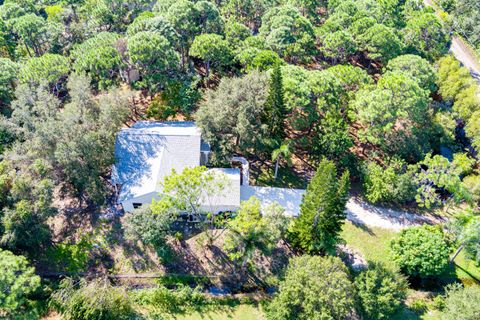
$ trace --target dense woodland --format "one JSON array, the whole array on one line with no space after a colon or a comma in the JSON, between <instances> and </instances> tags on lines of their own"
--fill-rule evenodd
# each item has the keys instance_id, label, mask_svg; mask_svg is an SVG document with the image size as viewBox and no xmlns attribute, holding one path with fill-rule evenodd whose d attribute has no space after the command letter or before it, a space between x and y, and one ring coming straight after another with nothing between
<instances>
[{"instance_id":1,"label":"dense woodland","mask_svg":"<svg viewBox=\"0 0 480 320\"><path fill-rule=\"evenodd\" d=\"M261 305L267 319L404 319L436 308L439 319L480 319L480 287L474 282L461 284L453 276L445 276L459 252L478 269L480 265L480 178L478 153L480 149L480 86L448 51L452 29L480 49L480 6L477 0L441 0L436 2L451 15L448 24L420 0L157 0L0 0L0 296L0 319L39 319L52 312L63 319L167 319L176 312L219 308L233 301L214 299L204 293L205 284L175 281L132 291L124 286L97 276L115 273L119 261L111 249L125 243L155 255L160 262L150 272L170 270L168 265L176 265L174 245L184 251L189 237L176 229L176 214L186 208L198 213L200 192L215 194L223 190L201 167L170 175L164 182L165 198L119 218L101 219L116 200L110 180L117 131L139 120L195 120L212 149L211 164L227 166L232 155L244 156L252 163L252 184L307 188L298 219L285 218L282 208L274 204L261 213L258 198L243 203L238 213L224 220L209 216L199 223L195 241L208 253L217 247L231 265L228 289L235 293L264 291ZM351 193L372 204L409 210L418 215L440 215L441 225L410 227L399 232L389 246L394 267L370 260L364 270L351 269L339 247L346 218L345 205ZM405 301L412 290L433 292L428 306ZM43 277L46 273L61 273L62 279ZM68 224L76 227L62 234Z\"/></svg>"}]
</instances>

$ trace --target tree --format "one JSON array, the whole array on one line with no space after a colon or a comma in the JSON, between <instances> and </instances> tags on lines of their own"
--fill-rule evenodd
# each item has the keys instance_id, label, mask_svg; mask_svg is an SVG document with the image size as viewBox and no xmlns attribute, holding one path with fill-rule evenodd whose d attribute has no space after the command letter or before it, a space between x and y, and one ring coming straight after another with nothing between
<instances>
[{"instance_id":1,"label":"tree","mask_svg":"<svg viewBox=\"0 0 480 320\"><path fill-rule=\"evenodd\" d=\"M477 22L480 18L480 8L477 3L467 0L454 0L454 6L452 14L454 21L454 25L455 31L462 35L465 38L475 47L479 47L480 43L480 28Z\"/></svg>"},{"instance_id":2,"label":"tree","mask_svg":"<svg viewBox=\"0 0 480 320\"><path fill-rule=\"evenodd\" d=\"M313 27L308 19L302 16L297 8L290 6L281 6L270 9L262 18L262 25L260 29L260 36L265 38L267 46L278 53L282 57L284 57L291 61L298 62L305 62L310 60L312 55L315 51L315 45L314 41L315 37Z\"/></svg>"},{"instance_id":3,"label":"tree","mask_svg":"<svg viewBox=\"0 0 480 320\"><path fill-rule=\"evenodd\" d=\"M132 63L139 71L142 77L139 83L139 87L147 88L154 92L163 87L170 79L175 77L174 72L179 69L180 58L173 48L170 42L163 36L157 32L147 31L141 31L129 38L127 44L127 51Z\"/></svg>"},{"instance_id":4,"label":"tree","mask_svg":"<svg viewBox=\"0 0 480 320\"><path fill-rule=\"evenodd\" d=\"M206 73L206 77L208 78L210 74L210 68L214 66L214 68L228 65L232 58L232 54L228 42L220 36L216 34L203 34L196 37L191 46L189 53L190 56L198 58L204 61L205 65Z\"/></svg>"},{"instance_id":5,"label":"tree","mask_svg":"<svg viewBox=\"0 0 480 320\"><path fill-rule=\"evenodd\" d=\"M419 56L410 54L405 54L407 55L402 55L390 60L386 68L386 70L397 73L398 72L403 72L410 77L414 79L419 83L420 87L431 92L435 91L437 87L436 84L436 73L434 69L428 61L424 59Z\"/></svg>"},{"instance_id":6,"label":"tree","mask_svg":"<svg viewBox=\"0 0 480 320\"><path fill-rule=\"evenodd\" d=\"M393 254L393 258L399 266L402 272L409 276L423 278L439 276L447 268L449 260L450 248L449 244L446 240L442 230L437 227L425 225L423 226L407 228L402 230L396 239L392 240L391 245Z\"/></svg>"},{"instance_id":7,"label":"tree","mask_svg":"<svg viewBox=\"0 0 480 320\"><path fill-rule=\"evenodd\" d=\"M442 320L476 320L480 315L480 287L476 285L472 285L464 287L459 284L454 284L446 287L445 304L442 314Z\"/></svg>"},{"instance_id":8,"label":"tree","mask_svg":"<svg viewBox=\"0 0 480 320\"><path fill-rule=\"evenodd\" d=\"M448 196L448 200L452 200L457 203L469 198L469 194L461 180L463 176L471 172L473 164L476 162L465 154L457 153L451 161L440 155L435 155L427 154L424 160L417 164L416 172L414 176L414 181L418 186L416 199L420 206L429 207L449 202L442 199L442 192Z\"/></svg>"},{"instance_id":9,"label":"tree","mask_svg":"<svg viewBox=\"0 0 480 320\"><path fill-rule=\"evenodd\" d=\"M14 96L14 92L15 84L19 67L16 63L7 58L0 58L0 105L5 106L9 105Z\"/></svg>"},{"instance_id":10,"label":"tree","mask_svg":"<svg viewBox=\"0 0 480 320\"><path fill-rule=\"evenodd\" d=\"M266 316L267 320L291 320L296 319L300 320L315 319L347 319L352 312L354 307L355 288L349 279L348 270L339 258L330 256L326 257L312 256L303 256L296 257L291 259L284 279L280 283L278 292L274 297L267 309Z\"/></svg>"},{"instance_id":11,"label":"tree","mask_svg":"<svg viewBox=\"0 0 480 320\"><path fill-rule=\"evenodd\" d=\"M338 180L337 171L333 162L326 160L322 160L318 166L317 171L308 186L300 207L300 215L294 222L290 230L290 239L293 246L304 252L312 254L317 253L324 254L333 252L340 239L340 233L346 216L345 207L347 200L349 185L349 174L346 170Z\"/></svg>"},{"instance_id":12,"label":"tree","mask_svg":"<svg viewBox=\"0 0 480 320\"><path fill-rule=\"evenodd\" d=\"M41 81L46 81L48 84L52 92L59 93L63 88L62 86L65 82L70 70L70 64L68 58L61 55L47 53L39 57L34 57L30 59L20 68L19 79L22 83L27 83L33 85L39 85Z\"/></svg>"},{"instance_id":13,"label":"tree","mask_svg":"<svg viewBox=\"0 0 480 320\"><path fill-rule=\"evenodd\" d=\"M270 130L270 136L277 144L285 138L285 121L287 114L284 98L283 79L281 69L278 64L272 71L270 77L269 89L264 111L265 113L265 118L264 123L268 123Z\"/></svg>"},{"instance_id":14,"label":"tree","mask_svg":"<svg viewBox=\"0 0 480 320\"><path fill-rule=\"evenodd\" d=\"M195 5L199 13L199 24L201 28L201 33L212 34L222 34L224 29L224 23L219 11L217 7L214 3L207 1L198 1Z\"/></svg>"},{"instance_id":15,"label":"tree","mask_svg":"<svg viewBox=\"0 0 480 320\"><path fill-rule=\"evenodd\" d=\"M15 318L18 316L25 316L30 303L30 297L36 290L40 288L40 278L35 273L35 269L29 266L29 263L25 257L14 255L12 252L0 249L0 313L3 316Z\"/></svg>"},{"instance_id":16,"label":"tree","mask_svg":"<svg viewBox=\"0 0 480 320\"><path fill-rule=\"evenodd\" d=\"M403 50L402 42L393 28L390 28L382 24L376 24L369 28L359 37L360 47L371 60L378 60L384 63L393 58L401 54Z\"/></svg>"},{"instance_id":17,"label":"tree","mask_svg":"<svg viewBox=\"0 0 480 320\"><path fill-rule=\"evenodd\" d=\"M35 56L40 56L47 52L61 34L62 30L58 24L46 22L44 18L33 13L28 13L12 20L13 27L13 31L22 41L28 56L32 57Z\"/></svg>"},{"instance_id":18,"label":"tree","mask_svg":"<svg viewBox=\"0 0 480 320\"><path fill-rule=\"evenodd\" d=\"M171 45L176 46L178 41L178 36L175 30L169 21L163 16L156 16L148 17L140 15L129 25L126 32L128 37L131 37L140 32L145 31L154 32L166 38L171 44Z\"/></svg>"},{"instance_id":19,"label":"tree","mask_svg":"<svg viewBox=\"0 0 480 320\"><path fill-rule=\"evenodd\" d=\"M345 31L342 30L327 34L323 42L323 46L321 50L325 57L330 58L335 62L340 61L345 61L348 57L356 52L357 48L356 44L351 35Z\"/></svg>"},{"instance_id":20,"label":"tree","mask_svg":"<svg viewBox=\"0 0 480 320\"><path fill-rule=\"evenodd\" d=\"M132 213L128 213L123 224L127 238L134 240L140 240L145 244L153 245L154 247L159 248L165 245L166 241L166 236L171 233L171 226L175 219L175 215L171 212L159 212L153 213L151 207L147 205L145 205L140 208L134 210Z\"/></svg>"},{"instance_id":21,"label":"tree","mask_svg":"<svg viewBox=\"0 0 480 320\"><path fill-rule=\"evenodd\" d=\"M286 160L289 165L291 165L291 155L290 144L288 143L284 143L278 148L272 151L272 161L276 161L275 166L274 179L276 180L278 172L279 164L280 160L282 157Z\"/></svg>"},{"instance_id":22,"label":"tree","mask_svg":"<svg viewBox=\"0 0 480 320\"><path fill-rule=\"evenodd\" d=\"M448 228L456 238L456 241L459 247L451 259L452 263L463 248L466 256L480 266L480 217L477 215L467 211L468 212L457 214L454 219L447 224Z\"/></svg>"},{"instance_id":23,"label":"tree","mask_svg":"<svg viewBox=\"0 0 480 320\"><path fill-rule=\"evenodd\" d=\"M408 284L405 278L396 272L389 269L381 264L369 262L368 269L362 271L355 279L355 284L360 302L361 310L366 319L389 319L399 310L407 295Z\"/></svg>"},{"instance_id":24,"label":"tree","mask_svg":"<svg viewBox=\"0 0 480 320\"><path fill-rule=\"evenodd\" d=\"M88 74L100 89L105 89L111 86L117 82L122 68L122 59L116 45L120 38L120 36L114 33L106 32L102 32L97 34L93 37L74 47L70 56L74 59L73 67L76 72L80 73L84 72Z\"/></svg>"},{"instance_id":25,"label":"tree","mask_svg":"<svg viewBox=\"0 0 480 320\"><path fill-rule=\"evenodd\" d=\"M228 222L228 232L225 239L224 248L231 260L239 262L243 271L253 259L255 253L259 251L264 254L268 254L280 238L273 237L278 234L269 233L269 227L266 220L262 218L260 203L259 199L252 197L249 200L242 202L240 208L237 212L235 218Z\"/></svg>"},{"instance_id":26,"label":"tree","mask_svg":"<svg viewBox=\"0 0 480 320\"><path fill-rule=\"evenodd\" d=\"M401 155L404 159L421 157L428 148L428 140L421 138L429 119L428 93L421 88L415 80L402 73L388 73L378 81L376 87L370 87L358 91L352 105L357 114L352 116L357 117L363 128L358 133L361 140L380 146L386 151L392 154ZM405 148L405 141L409 141L409 148Z\"/></svg>"},{"instance_id":27,"label":"tree","mask_svg":"<svg viewBox=\"0 0 480 320\"><path fill-rule=\"evenodd\" d=\"M152 213L162 215L177 215L185 212L201 223L208 239L210 245L222 234L222 231L218 232L213 227L217 226L218 221L214 215L213 209L211 206L216 198L221 197L229 191L230 193L231 183L225 174L214 170L208 170L203 166L189 168L185 168L182 172L178 173L173 169L171 174L165 177L162 184L161 199L158 201L153 201L151 207Z\"/></svg>"},{"instance_id":28,"label":"tree","mask_svg":"<svg viewBox=\"0 0 480 320\"><path fill-rule=\"evenodd\" d=\"M426 12L417 14L407 20L406 26L404 30L405 40L410 52L416 53L430 60L437 59L448 51L448 37L445 33L441 22L437 16L433 13Z\"/></svg>"},{"instance_id":29,"label":"tree","mask_svg":"<svg viewBox=\"0 0 480 320\"><path fill-rule=\"evenodd\" d=\"M373 203L381 202L386 203L404 203L413 200L415 197L416 186L412 180L412 175L408 172L404 172L405 163L402 160L397 162L389 163L385 168L374 162L369 162L366 167L365 170L364 186L367 200Z\"/></svg>"},{"instance_id":30,"label":"tree","mask_svg":"<svg viewBox=\"0 0 480 320\"><path fill-rule=\"evenodd\" d=\"M179 48L181 55L182 66L185 66L189 48L197 35L201 33L201 26L199 22L200 14L196 6L193 2L186 0L182 0L178 1L158 1L154 9L155 9L170 22L177 33L179 38Z\"/></svg>"},{"instance_id":31,"label":"tree","mask_svg":"<svg viewBox=\"0 0 480 320\"><path fill-rule=\"evenodd\" d=\"M253 72L241 78L222 78L217 88L206 90L205 99L201 102L198 110L195 115L197 125L201 128L203 137L210 145L214 154L211 161L226 161L235 153L246 154L254 153L258 154L265 150L264 142L268 135L268 129L261 123L268 92L268 78L263 74Z\"/></svg>"},{"instance_id":32,"label":"tree","mask_svg":"<svg viewBox=\"0 0 480 320\"><path fill-rule=\"evenodd\" d=\"M111 286L108 279L97 279L87 283L83 278L78 284L74 283L72 279L66 279L61 282L60 289L53 294L52 300L55 307L66 319L77 320L111 320L115 319L122 320L126 320L131 319L134 314L131 302L126 291L123 288Z\"/></svg>"}]
</instances>

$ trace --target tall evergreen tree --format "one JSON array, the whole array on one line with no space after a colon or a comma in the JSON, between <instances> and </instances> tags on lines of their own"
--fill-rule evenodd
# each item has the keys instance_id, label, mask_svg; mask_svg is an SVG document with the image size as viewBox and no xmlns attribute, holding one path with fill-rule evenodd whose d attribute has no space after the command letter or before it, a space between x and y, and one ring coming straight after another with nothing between
<instances>
[{"instance_id":1,"label":"tall evergreen tree","mask_svg":"<svg viewBox=\"0 0 480 320\"><path fill-rule=\"evenodd\" d=\"M319 165L316 173L308 186L300 207L300 216L295 221L291 228L289 235L292 245L300 250L310 254L326 254L334 251L335 247L339 240L339 234L346 217L345 208L349 186L349 172L345 171L338 179L337 172L334 162L327 160L322 160Z\"/></svg>"},{"instance_id":2,"label":"tall evergreen tree","mask_svg":"<svg viewBox=\"0 0 480 320\"><path fill-rule=\"evenodd\" d=\"M269 125L271 137L279 144L282 142L285 137L284 121L287 113L284 98L283 78L280 65L276 65L273 69L271 74L269 91L265 107L265 122Z\"/></svg>"}]
</instances>

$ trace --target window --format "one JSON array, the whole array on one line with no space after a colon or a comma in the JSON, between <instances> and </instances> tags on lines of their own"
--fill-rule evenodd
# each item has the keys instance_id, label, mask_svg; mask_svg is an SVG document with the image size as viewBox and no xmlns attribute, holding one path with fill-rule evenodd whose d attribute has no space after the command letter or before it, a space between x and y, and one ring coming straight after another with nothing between
<instances>
[{"instance_id":1,"label":"window","mask_svg":"<svg viewBox=\"0 0 480 320\"><path fill-rule=\"evenodd\" d=\"M133 207L136 209L142 206L142 204L140 203L133 203Z\"/></svg>"}]
</instances>

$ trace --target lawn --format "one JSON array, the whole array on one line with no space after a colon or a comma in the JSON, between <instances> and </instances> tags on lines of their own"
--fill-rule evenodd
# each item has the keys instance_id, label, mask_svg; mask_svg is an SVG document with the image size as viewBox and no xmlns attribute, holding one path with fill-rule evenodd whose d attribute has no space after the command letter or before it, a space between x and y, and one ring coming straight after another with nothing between
<instances>
[{"instance_id":1,"label":"lawn","mask_svg":"<svg viewBox=\"0 0 480 320\"><path fill-rule=\"evenodd\" d=\"M225 320L229 319L242 320L263 320L264 318L263 313L260 307L255 305L247 304L241 304L228 309L221 308L221 310L204 312L200 313L196 312L188 315L174 316L173 319L178 320L199 320L203 319L214 320Z\"/></svg>"}]
</instances>

